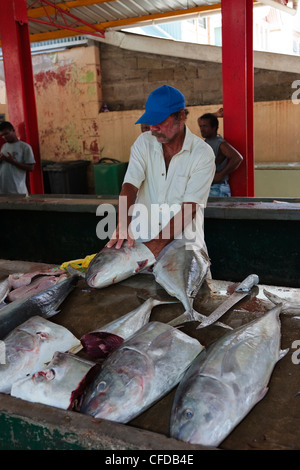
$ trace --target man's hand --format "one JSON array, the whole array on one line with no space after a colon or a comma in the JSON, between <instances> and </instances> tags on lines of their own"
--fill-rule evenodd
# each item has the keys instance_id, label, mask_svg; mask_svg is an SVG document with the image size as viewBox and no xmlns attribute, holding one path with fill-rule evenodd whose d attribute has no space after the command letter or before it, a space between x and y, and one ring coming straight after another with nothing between
<instances>
[{"instance_id":1,"label":"man's hand","mask_svg":"<svg viewBox=\"0 0 300 470\"><path fill-rule=\"evenodd\" d=\"M130 229L131 217L129 214L129 210L131 206L135 203L138 188L128 183L124 183L121 190L119 198L119 218L117 227L112 236L110 240L105 246L109 248L115 246L116 250L122 247L124 241L127 240L127 247L132 247L134 243L134 238Z\"/></svg>"},{"instance_id":2,"label":"man's hand","mask_svg":"<svg viewBox=\"0 0 300 470\"><path fill-rule=\"evenodd\" d=\"M119 226L117 226L117 227L108 243L107 242L106 247L110 248L114 246L117 249L121 248L125 240L126 241L127 239L127 247L130 248L133 246L135 240L134 239L130 230L130 228L127 229L127 234L123 233L121 235L123 236L120 236L119 230Z\"/></svg>"},{"instance_id":3,"label":"man's hand","mask_svg":"<svg viewBox=\"0 0 300 470\"><path fill-rule=\"evenodd\" d=\"M12 154L8 153L5 155L6 154L1 154L1 158L2 162L3 160L11 164L15 164L15 160Z\"/></svg>"}]
</instances>

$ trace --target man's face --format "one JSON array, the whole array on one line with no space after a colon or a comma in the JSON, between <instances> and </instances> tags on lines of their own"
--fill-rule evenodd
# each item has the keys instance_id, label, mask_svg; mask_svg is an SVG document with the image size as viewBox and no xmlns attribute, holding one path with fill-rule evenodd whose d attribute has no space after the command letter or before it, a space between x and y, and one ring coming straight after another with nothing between
<instances>
[{"instance_id":1,"label":"man's face","mask_svg":"<svg viewBox=\"0 0 300 470\"><path fill-rule=\"evenodd\" d=\"M153 136L155 136L159 143L166 144L172 142L179 134L184 126L184 119L181 117L178 121L174 116L170 115L166 120L161 123L157 125L150 125L150 130Z\"/></svg>"},{"instance_id":2,"label":"man's face","mask_svg":"<svg viewBox=\"0 0 300 470\"><path fill-rule=\"evenodd\" d=\"M1 131L0 130L0 134L6 142L15 142L16 137L15 132L13 129L5 129Z\"/></svg>"},{"instance_id":3,"label":"man's face","mask_svg":"<svg viewBox=\"0 0 300 470\"><path fill-rule=\"evenodd\" d=\"M216 132L216 130L211 126L210 121L209 119L199 119L198 123L202 137L205 139L205 138L209 138L215 136Z\"/></svg>"},{"instance_id":4,"label":"man's face","mask_svg":"<svg viewBox=\"0 0 300 470\"><path fill-rule=\"evenodd\" d=\"M141 130L142 134L144 132L146 132L150 130L150 126L145 124L141 124Z\"/></svg>"}]
</instances>

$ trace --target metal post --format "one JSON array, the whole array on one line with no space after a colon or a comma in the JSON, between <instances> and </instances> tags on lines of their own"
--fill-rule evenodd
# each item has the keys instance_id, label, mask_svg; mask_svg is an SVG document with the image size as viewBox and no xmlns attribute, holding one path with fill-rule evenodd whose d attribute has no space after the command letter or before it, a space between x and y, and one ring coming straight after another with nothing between
<instances>
[{"instance_id":1,"label":"metal post","mask_svg":"<svg viewBox=\"0 0 300 470\"><path fill-rule=\"evenodd\" d=\"M43 194L44 192L42 172L40 158L36 105L34 90L33 76L26 2L25 0L11 0L8 2L0 2L0 29L3 55L6 89L7 94L9 119L13 124L20 139L25 141L32 146L36 162L34 171L29 174L29 192L32 194Z\"/></svg>"},{"instance_id":2,"label":"metal post","mask_svg":"<svg viewBox=\"0 0 300 470\"><path fill-rule=\"evenodd\" d=\"M253 0L224 0L222 4L222 63L223 85L224 131L224 138L243 155L244 160L240 166L230 177L230 181L232 196L249 197L254 197L254 139L253 120L254 82L253 59Z\"/></svg>"}]
</instances>

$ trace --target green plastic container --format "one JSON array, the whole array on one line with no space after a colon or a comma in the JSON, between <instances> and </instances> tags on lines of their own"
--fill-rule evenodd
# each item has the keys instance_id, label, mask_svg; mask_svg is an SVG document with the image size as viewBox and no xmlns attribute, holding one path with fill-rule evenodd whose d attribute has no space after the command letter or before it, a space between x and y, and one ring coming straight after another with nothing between
<instances>
[{"instance_id":1,"label":"green plastic container","mask_svg":"<svg viewBox=\"0 0 300 470\"><path fill-rule=\"evenodd\" d=\"M120 193L124 177L127 169L128 163L126 162L121 162L115 159L107 158L100 159L98 164L94 165L94 172L95 194L100 195L119 195Z\"/></svg>"}]
</instances>

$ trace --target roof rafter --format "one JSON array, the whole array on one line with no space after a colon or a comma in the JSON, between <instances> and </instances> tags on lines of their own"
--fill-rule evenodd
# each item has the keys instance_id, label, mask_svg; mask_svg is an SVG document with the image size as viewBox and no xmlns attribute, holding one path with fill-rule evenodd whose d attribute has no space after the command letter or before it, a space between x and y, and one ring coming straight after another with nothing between
<instances>
[{"instance_id":1,"label":"roof rafter","mask_svg":"<svg viewBox=\"0 0 300 470\"><path fill-rule=\"evenodd\" d=\"M221 3L217 3L219 4L202 6L187 9L170 11L162 13L153 14L136 17L126 18L119 20L105 22L93 25L97 28L104 31L110 28L122 28L126 26L135 25L154 21L158 19L167 19L202 13L221 10ZM32 34L30 37L31 42L37 42L52 39L62 38L82 34L82 33L74 27L72 31L65 31L63 30L44 33ZM98 2L88 0L77 0L79 1L68 2L63 5L68 5L72 3L87 2L89 1L94 4ZM86 34L91 34L87 32Z\"/></svg>"},{"instance_id":2,"label":"roof rafter","mask_svg":"<svg viewBox=\"0 0 300 470\"><path fill-rule=\"evenodd\" d=\"M41 8L43 11L42 17L47 17L47 20L43 20L39 18L35 17L30 17L27 13L28 17L28 21L31 21L40 23L55 27L59 29L74 31L74 29L80 34L88 34L97 36L104 37L104 32L96 26L88 23L72 14L68 10L61 8L56 4L54 4L48 0L34 0L31 5L35 5L38 4L43 6ZM82 25L91 29L91 31L86 29L82 28ZM76 26L80 23L80 27Z\"/></svg>"},{"instance_id":3,"label":"roof rafter","mask_svg":"<svg viewBox=\"0 0 300 470\"><path fill-rule=\"evenodd\" d=\"M101 3L106 3L114 1L115 0L73 0L63 3L58 3L54 6L47 6L46 8L42 7L31 8L31 6L29 7L27 11L28 15L32 18L38 18L44 16L45 16L45 10L50 14L56 13L55 12L55 8L60 8L60 9L68 11L73 8L78 8L91 5L95 5Z\"/></svg>"}]
</instances>

